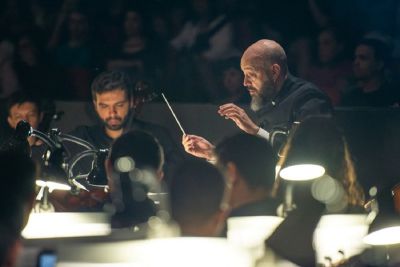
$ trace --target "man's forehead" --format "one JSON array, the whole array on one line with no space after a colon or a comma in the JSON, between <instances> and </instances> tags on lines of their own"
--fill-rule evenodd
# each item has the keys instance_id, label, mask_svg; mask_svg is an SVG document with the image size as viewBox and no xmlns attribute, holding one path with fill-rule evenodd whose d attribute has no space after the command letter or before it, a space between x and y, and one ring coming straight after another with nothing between
<instances>
[{"instance_id":1,"label":"man's forehead","mask_svg":"<svg viewBox=\"0 0 400 267\"><path fill-rule=\"evenodd\" d=\"M96 93L96 102L103 102L101 103L109 102L107 103L116 102L127 101L128 99L126 92L126 91L119 89L115 89L117 90L107 91L109 92Z\"/></svg>"},{"instance_id":2,"label":"man's forehead","mask_svg":"<svg viewBox=\"0 0 400 267\"><path fill-rule=\"evenodd\" d=\"M29 112L37 112L38 110L38 108L36 104L32 102L24 102L22 103L17 103L11 106L10 111L10 113Z\"/></svg>"},{"instance_id":3,"label":"man's forehead","mask_svg":"<svg viewBox=\"0 0 400 267\"><path fill-rule=\"evenodd\" d=\"M261 56L257 54L251 53L245 53L241 59L241 69L243 70L247 69L252 70L250 69L257 70L261 68L264 68L265 59Z\"/></svg>"}]
</instances>

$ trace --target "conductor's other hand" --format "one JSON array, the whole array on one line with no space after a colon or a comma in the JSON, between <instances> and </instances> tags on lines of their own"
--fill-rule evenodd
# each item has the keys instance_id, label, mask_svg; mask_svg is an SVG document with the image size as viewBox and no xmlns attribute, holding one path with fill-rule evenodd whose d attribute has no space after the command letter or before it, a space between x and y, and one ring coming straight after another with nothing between
<instances>
[{"instance_id":1,"label":"conductor's other hand","mask_svg":"<svg viewBox=\"0 0 400 267\"><path fill-rule=\"evenodd\" d=\"M204 158L208 160L212 160L213 158L213 151L214 147L209 141L202 137L194 135L183 135L182 139L182 143L186 152L200 158Z\"/></svg>"},{"instance_id":2,"label":"conductor's other hand","mask_svg":"<svg viewBox=\"0 0 400 267\"><path fill-rule=\"evenodd\" d=\"M218 113L227 119L229 119L233 120L238 127L242 130L249 134L256 135L259 130L259 126L258 126L254 123L243 109L232 103L228 103L223 105L219 107Z\"/></svg>"}]
</instances>

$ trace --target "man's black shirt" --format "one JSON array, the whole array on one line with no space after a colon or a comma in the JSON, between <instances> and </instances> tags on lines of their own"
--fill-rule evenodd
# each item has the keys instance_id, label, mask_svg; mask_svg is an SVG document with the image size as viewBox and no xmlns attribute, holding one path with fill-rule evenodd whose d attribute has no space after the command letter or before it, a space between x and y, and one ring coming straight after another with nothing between
<instances>
[{"instance_id":1,"label":"man's black shirt","mask_svg":"<svg viewBox=\"0 0 400 267\"><path fill-rule=\"evenodd\" d=\"M163 149L165 157L164 172L167 180L174 168L179 164L183 156L181 152L169 133L166 128L159 125L143 121L136 119L132 119L124 129L126 131L139 130L144 131L154 136L160 143ZM96 147L96 149L107 149L111 147L113 140L106 133L103 125L98 124L91 126L79 126L74 130L70 134L86 141L90 143ZM80 172L81 173L86 173L90 170L91 166L83 166L80 164L77 166L81 166L82 170L74 170L74 173ZM73 154L80 153L74 145L71 152L71 148L69 153Z\"/></svg>"},{"instance_id":2,"label":"man's black shirt","mask_svg":"<svg viewBox=\"0 0 400 267\"><path fill-rule=\"evenodd\" d=\"M332 106L328 96L311 83L295 77L289 74L277 96L271 101L270 101L259 110L256 113L259 119L260 126L264 129L270 132L276 129L289 130L294 121L301 121L305 118L312 115L327 114L332 114Z\"/></svg>"},{"instance_id":3,"label":"man's black shirt","mask_svg":"<svg viewBox=\"0 0 400 267\"><path fill-rule=\"evenodd\" d=\"M280 131L288 133L294 122L300 122L307 117L315 115L331 115L333 110L332 105L328 96L311 83L293 76L289 74L278 94L275 98L264 105L261 109L256 112L259 126L269 132L271 137L275 131ZM285 137L278 141L278 137L276 143L270 139L271 142L275 150L278 150L285 141Z\"/></svg>"}]
</instances>

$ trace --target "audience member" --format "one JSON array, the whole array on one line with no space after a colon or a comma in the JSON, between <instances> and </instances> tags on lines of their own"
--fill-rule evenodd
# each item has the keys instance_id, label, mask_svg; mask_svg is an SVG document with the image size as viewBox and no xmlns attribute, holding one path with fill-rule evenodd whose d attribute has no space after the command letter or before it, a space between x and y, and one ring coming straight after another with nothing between
<instances>
[{"instance_id":1,"label":"audience member","mask_svg":"<svg viewBox=\"0 0 400 267\"><path fill-rule=\"evenodd\" d=\"M243 75L240 69L240 63L239 65L240 60L237 58L232 58L226 60L222 62L219 67L220 73L219 71L222 80L220 84L222 91L221 89L220 95L221 93L220 100L217 102L224 103L245 104L250 104L250 97L246 89L243 85L242 80L243 82Z\"/></svg>"},{"instance_id":2,"label":"audience member","mask_svg":"<svg viewBox=\"0 0 400 267\"><path fill-rule=\"evenodd\" d=\"M139 9L130 8L124 13L123 28L123 38L116 48L114 48L108 57L106 64L108 70L123 70L130 73L134 82L141 80L146 80L154 86L159 86L159 82L162 70L160 69L163 62L162 48L158 47L156 49L145 28L150 26L145 24L148 23L143 16Z\"/></svg>"},{"instance_id":3,"label":"audience member","mask_svg":"<svg viewBox=\"0 0 400 267\"><path fill-rule=\"evenodd\" d=\"M0 43L0 97L4 98L9 96L14 92L20 89L20 86L18 82L18 78L14 68L13 69L14 61L14 48L12 44L7 40L2 40Z\"/></svg>"},{"instance_id":4,"label":"audience member","mask_svg":"<svg viewBox=\"0 0 400 267\"><path fill-rule=\"evenodd\" d=\"M315 84L329 96L334 106L338 105L340 102L340 98L344 90L351 75L351 62L345 58L345 39L337 29L332 27L328 27L321 30L318 36L318 46L317 61L315 65L311 66L307 76L307 79Z\"/></svg>"},{"instance_id":5,"label":"audience member","mask_svg":"<svg viewBox=\"0 0 400 267\"><path fill-rule=\"evenodd\" d=\"M191 2L193 13L192 19L186 22L181 32L176 37L171 40L172 47L177 50L187 50L191 51L195 54L201 55L201 57L210 61L227 58L237 55L238 51L232 46L233 41L232 26L225 15L219 14L217 9L212 1L206 0L192 0Z\"/></svg>"},{"instance_id":6,"label":"audience member","mask_svg":"<svg viewBox=\"0 0 400 267\"><path fill-rule=\"evenodd\" d=\"M222 175L217 168L207 162L197 159L193 159L185 162L178 168L171 182L170 189L170 193L171 211L172 219L176 221L180 227L182 236L191 236L214 237L220 235L225 222L226 216L228 212L225 196L226 192L226 184Z\"/></svg>"},{"instance_id":7,"label":"audience member","mask_svg":"<svg viewBox=\"0 0 400 267\"><path fill-rule=\"evenodd\" d=\"M92 75L92 71L96 64L100 60L100 55L97 55L97 51L96 47L92 42L90 38L90 28L88 15L83 10L76 7L64 7L60 12L59 17L48 46L53 55L56 65L64 69L68 81L69 90L66 95L69 98L81 100L88 100L91 96L87 90L89 86ZM66 23L67 38L63 41L61 28Z\"/></svg>"},{"instance_id":8,"label":"audience member","mask_svg":"<svg viewBox=\"0 0 400 267\"><path fill-rule=\"evenodd\" d=\"M172 95L178 100L186 99L186 101L195 102L204 102L217 98L215 79L212 69L216 62L235 56L239 54L238 50L234 47L233 38L233 31L231 21L226 15L219 12L216 2L207 0L190 0L193 14L189 18L189 20L185 23L181 32L171 40L172 54L170 67L175 73L171 74L174 81L170 89ZM175 88L180 89L177 92Z\"/></svg>"},{"instance_id":9,"label":"audience member","mask_svg":"<svg viewBox=\"0 0 400 267\"><path fill-rule=\"evenodd\" d=\"M380 40L374 39L363 39L357 44L355 51L355 58L353 64L353 72L355 80L355 84L346 90L341 103L342 106L360 106L387 107L393 105L399 98L399 94L396 87L385 75L388 65L388 58L390 54L388 46Z\"/></svg>"},{"instance_id":10,"label":"audience member","mask_svg":"<svg viewBox=\"0 0 400 267\"><path fill-rule=\"evenodd\" d=\"M57 98L58 99L63 98L68 88L65 86L66 82L61 70L51 62L46 56L42 42L40 42L38 34L28 32L22 34L17 38L15 56L15 69L18 79L18 81L22 89L40 98L53 99Z\"/></svg>"}]
</instances>

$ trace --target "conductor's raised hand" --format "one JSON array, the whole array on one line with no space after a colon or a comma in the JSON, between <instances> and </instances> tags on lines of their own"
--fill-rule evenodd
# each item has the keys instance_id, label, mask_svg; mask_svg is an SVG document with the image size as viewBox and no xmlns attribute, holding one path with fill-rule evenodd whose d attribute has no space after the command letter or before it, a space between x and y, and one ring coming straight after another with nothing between
<instances>
[{"instance_id":1,"label":"conductor's raised hand","mask_svg":"<svg viewBox=\"0 0 400 267\"><path fill-rule=\"evenodd\" d=\"M223 105L219 107L218 113L227 119L229 119L233 120L238 127L245 132L254 135L258 133L259 127L254 123L243 109L232 103L228 103Z\"/></svg>"},{"instance_id":2,"label":"conductor's raised hand","mask_svg":"<svg viewBox=\"0 0 400 267\"><path fill-rule=\"evenodd\" d=\"M183 135L182 138L182 143L184 147L185 151L192 155L200 158L204 158L208 160L212 160L214 155L213 151L214 147L209 141L202 137L194 135Z\"/></svg>"}]
</instances>

